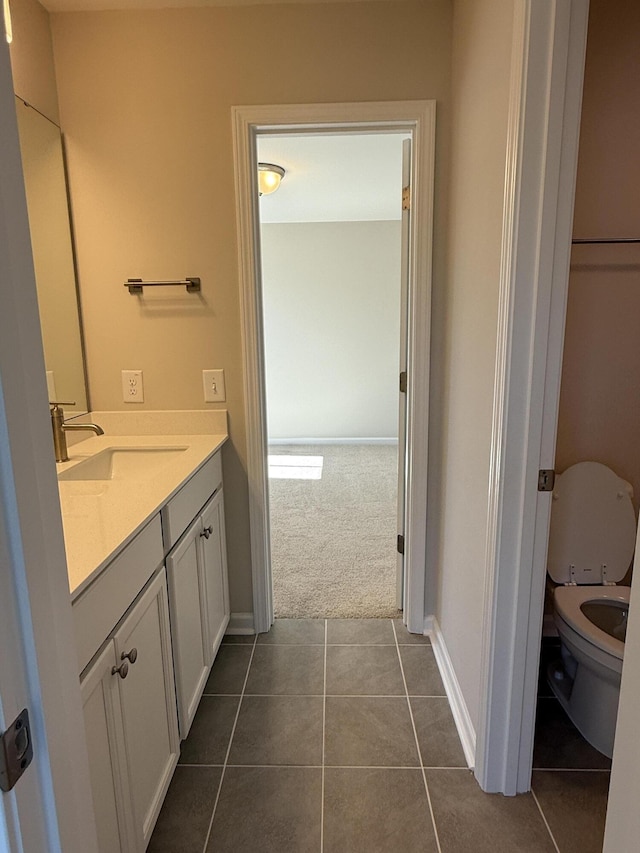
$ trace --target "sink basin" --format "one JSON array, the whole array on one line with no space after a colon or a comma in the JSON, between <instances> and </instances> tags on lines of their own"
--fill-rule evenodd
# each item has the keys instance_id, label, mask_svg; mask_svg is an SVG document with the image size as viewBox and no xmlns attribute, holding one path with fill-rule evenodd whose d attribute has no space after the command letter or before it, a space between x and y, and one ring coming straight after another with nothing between
<instances>
[{"instance_id":1,"label":"sink basin","mask_svg":"<svg viewBox=\"0 0 640 853\"><path fill-rule=\"evenodd\" d=\"M117 480L128 478L139 479L153 474L166 465L176 460L179 454L188 448L184 446L174 447L128 447L108 448L62 472L58 474L58 481Z\"/></svg>"}]
</instances>

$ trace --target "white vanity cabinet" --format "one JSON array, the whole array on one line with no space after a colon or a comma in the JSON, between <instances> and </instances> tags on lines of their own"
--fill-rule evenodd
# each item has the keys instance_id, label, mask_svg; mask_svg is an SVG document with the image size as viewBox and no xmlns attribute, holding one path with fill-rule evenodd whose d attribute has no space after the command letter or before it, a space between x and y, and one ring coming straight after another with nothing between
<instances>
[{"instance_id":1,"label":"white vanity cabinet","mask_svg":"<svg viewBox=\"0 0 640 853\"><path fill-rule=\"evenodd\" d=\"M229 621L230 611L226 553L225 524L223 494L220 489L206 505L201 516L203 534L200 538L202 550L202 561L206 592L205 601L209 666L211 666L220 645Z\"/></svg>"},{"instance_id":2,"label":"white vanity cabinet","mask_svg":"<svg viewBox=\"0 0 640 853\"><path fill-rule=\"evenodd\" d=\"M114 645L112 641L103 651L82 680L81 689L87 745L89 756L90 777L98 839L98 846L101 853L108 851L134 851L132 815L126 804L131 801L127 774L120 771L126 764L122 715L120 704L118 680L112 673L117 661Z\"/></svg>"},{"instance_id":3,"label":"white vanity cabinet","mask_svg":"<svg viewBox=\"0 0 640 853\"><path fill-rule=\"evenodd\" d=\"M167 491L147 516L104 556L73 594L72 606L91 779L100 853L145 853L179 756L180 736L186 737L229 618L229 604L220 452L216 451ZM129 495L115 481L98 515L91 517L97 541L103 534L103 518L111 516L116 524L127 515ZM76 564L85 553L96 552L75 539ZM74 494L65 492L68 511L78 518Z\"/></svg>"},{"instance_id":4,"label":"white vanity cabinet","mask_svg":"<svg viewBox=\"0 0 640 853\"><path fill-rule=\"evenodd\" d=\"M118 625L96 659L83 675L81 685L100 853L141 853L146 849L179 755L179 746L165 570L161 568L155 575Z\"/></svg>"},{"instance_id":5,"label":"white vanity cabinet","mask_svg":"<svg viewBox=\"0 0 640 853\"><path fill-rule=\"evenodd\" d=\"M201 522L198 518L182 540L168 556L166 561L169 590L173 650L180 737L186 737L197 709L209 672L210 663L205 645L206 627L202 605L206 592L200 550Z\"/></svg>"},{"instance_id":6,"label":"white vanity cabinet","mask_svg":"<svg viewBox=\"0 0 640 853\"><path fill-rule=\"evenodd\" d=\"M222 484L219 453L188 482L163 511L163 526L169 537L179 536L180 529L176 519L198 513L166 558L180 737L186 738L197 709L208 675L229 619L229 603ZM204 492L210 495L213 490L213 495L203 507L201 502Z\"/></svg>"},{"instance_id":7,"label":"white vanity cabinet","mask_svg":"<svg viewBox=\"0 0 640 853\"><path fill-rule=\"evenodd\" d=\"M126 679L118 676L126 752L134 826L136 851L144 851L147 846L179 757L179 742L165 572L163 568L150 584L117 631L114 638L118 667L130 662Z\"/></svg>"}]
</instances>

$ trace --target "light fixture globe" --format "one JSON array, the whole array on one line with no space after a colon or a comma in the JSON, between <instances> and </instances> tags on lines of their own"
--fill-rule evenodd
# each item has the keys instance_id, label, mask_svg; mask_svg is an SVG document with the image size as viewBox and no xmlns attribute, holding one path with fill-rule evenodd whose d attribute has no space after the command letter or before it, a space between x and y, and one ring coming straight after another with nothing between
<instances>
[{"instance_id":1,"label":"light fixture globe","mask_svg":"<svg viewBox=\"0 0 640 853\"><path fill-rule=\"evenodd\" d=\"M258 178L259 196L267 195L276 191L280 185L280 183L285 174L285 169L278 165L267 163L258 163Z\"/></svg>"}]
</instances>

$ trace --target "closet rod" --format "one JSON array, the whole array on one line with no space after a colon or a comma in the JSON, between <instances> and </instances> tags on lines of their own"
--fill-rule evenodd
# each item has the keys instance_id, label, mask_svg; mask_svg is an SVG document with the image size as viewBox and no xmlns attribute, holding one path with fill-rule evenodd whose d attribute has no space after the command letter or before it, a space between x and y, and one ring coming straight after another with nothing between
<instances>
[{"instance_id":1,"label":"closet rod","mask_svg":"<svg viewBox=\"0 0 640 853\"><path fill-rule=\"evenodd\" d=\"M571 240L573 244L609 244L640 243L640 238L575 238Z\"/></svg>"}]
</instances>

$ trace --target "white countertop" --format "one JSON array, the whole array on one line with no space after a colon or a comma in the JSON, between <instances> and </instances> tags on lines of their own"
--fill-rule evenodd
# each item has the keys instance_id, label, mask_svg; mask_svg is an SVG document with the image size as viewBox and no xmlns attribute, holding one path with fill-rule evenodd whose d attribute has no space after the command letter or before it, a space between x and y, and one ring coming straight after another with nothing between
<instances>
[{"instance_id":1,"label":"white countertop","mask_svg":"<svg viewBox=\"0 0 640 853\"><path fill-rule=\"evenodd\" d=\"M59 473L108 448L187 447L158 470L141 476L109 480L59 480L59 488L68 568L69 584L72 601L87 587L110 561L185 483L227 440L227 433L201 435L104 435L88 439L69 448L69 462L56 464Z\"/></svg>"}]
</instances>

